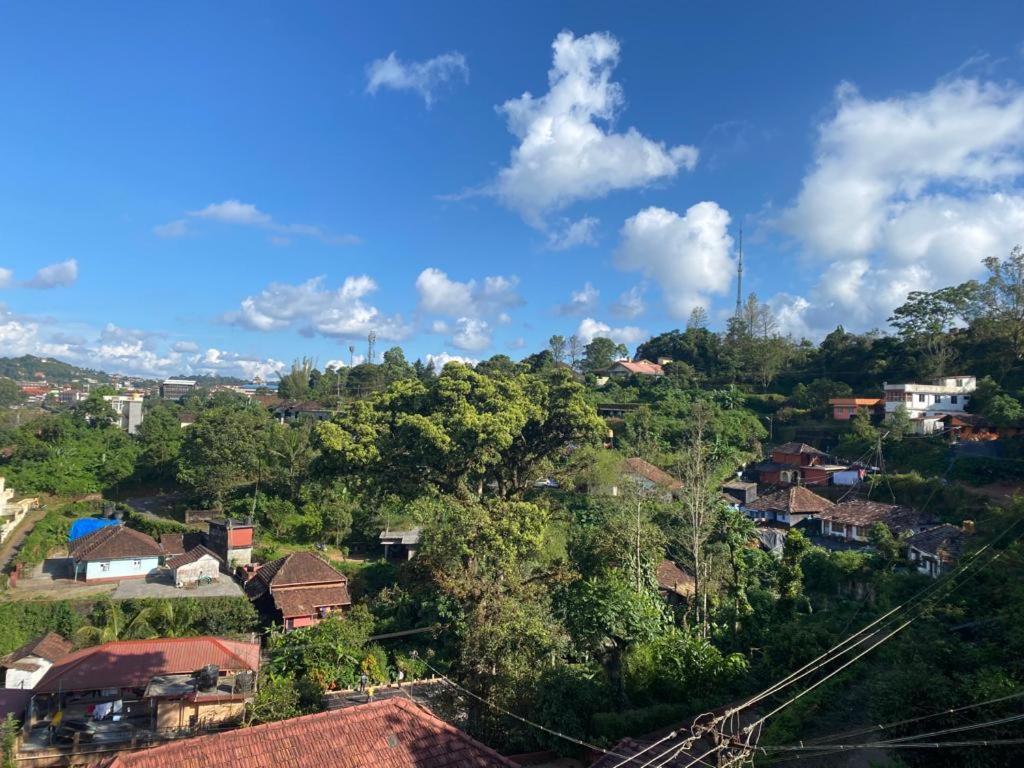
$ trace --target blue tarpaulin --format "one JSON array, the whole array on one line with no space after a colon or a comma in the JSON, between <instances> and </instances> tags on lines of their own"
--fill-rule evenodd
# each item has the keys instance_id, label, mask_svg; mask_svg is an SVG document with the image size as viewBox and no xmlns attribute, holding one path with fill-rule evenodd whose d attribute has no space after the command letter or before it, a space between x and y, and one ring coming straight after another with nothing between
<instances>
[{"instance_id":1,"label":"blue tarpaulin","mask_svg":"<svg viewBox=\"0 0 1024 768\"><path fill-rule=\"evenodd\" d=\"M119 524L119 520L113 519L85 518L79 518L73 522L70 530L69 541L74 541L101 528Z\"/></svg>"}]
</instances>

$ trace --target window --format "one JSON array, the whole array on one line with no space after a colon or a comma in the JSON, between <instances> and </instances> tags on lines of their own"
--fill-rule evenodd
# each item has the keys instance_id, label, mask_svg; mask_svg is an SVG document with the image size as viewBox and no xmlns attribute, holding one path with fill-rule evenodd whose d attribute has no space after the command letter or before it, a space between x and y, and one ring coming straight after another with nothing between
<instances>
[{"instance_id":1,"label":"window","mask_svg":"<svg viewBox=\"0 0 1024 768\"><path fill-rule=\"evenodd\" d=\"M962 387L963 385L963 380L961 379L956 379L956 386L958 387Z\"/></svg>"},{"instance_id":2,"label":"window","mask_svg":"<svg viewBox=\"0 0 1024 768\"><path fill-rule=\"evenodd\" d=\"M922 394L918 394L918 403L922 403L926 402L926 395Z\"/></svg>"},{"instance_id":3,"label":"window","mask_svg":"<svg viewBox=\"0 0 1024 768\"><path fill-rule=\"evenodd\" d=\"M141 559L134 559L132 562L132 567L136 569L138 569L142 567L142 563Z\"/></svg>"},{"instance_id":4,"label":"window","mask_svg":"<svg viewBox=\"0 0 1024 768\"><path fill-rule=\"evenodd\" d=\"M102 562L104 563L100 563L100 570L101 572L105 572L110 570L110 563L108 562Z\"/></svg>"},{"instance_id":5,"label":"window","mask_svg":"<svg viewBox=\"0 0 1024 768\"><path fill-rule=\"evenodd\" d=\"M950 403L953 404L958 404L958 396L954 395L953 394L950 398Z\"/></svg>"}]
</instances>

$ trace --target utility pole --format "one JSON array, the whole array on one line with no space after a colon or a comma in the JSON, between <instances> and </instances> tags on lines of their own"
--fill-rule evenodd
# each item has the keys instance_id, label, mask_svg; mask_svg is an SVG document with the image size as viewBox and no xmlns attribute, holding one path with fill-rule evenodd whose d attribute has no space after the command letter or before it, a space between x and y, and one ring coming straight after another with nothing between
<instances>
[{"instance_id":1,"label":"utility pole","mask_svg":"<svg viewBox=\"0 0 1024 768\"><path fill-rule=\"evenodd\" d=\"M740 225L738 241L739 246L738 251L737 274L737 288L736 299L735 316L739 317L741 312L742 304L742 286L743 264L743 232L742 227Z\"/></svg>"}]
</instances>

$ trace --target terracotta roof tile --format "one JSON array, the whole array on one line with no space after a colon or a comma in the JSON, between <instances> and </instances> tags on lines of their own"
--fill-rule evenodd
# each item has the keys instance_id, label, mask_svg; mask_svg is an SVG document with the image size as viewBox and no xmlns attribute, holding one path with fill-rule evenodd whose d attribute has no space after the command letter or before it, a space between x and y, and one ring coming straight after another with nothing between
<instances>
[{"instance_id":1,"label":"terracotta roof tile","mask_svg":"<svg viewBox=\"0 0 1024 768\"><path fill-rule=\"evenodd\" d=\"M747 510L778 512L788 514L818 514L834 507L834 503L816 494L802 486L793 486L761 497L746 505Z\"/></svg>"},{"instance_id":2,"label":"terracotta roof tile","mask_svg":"<svg viewBox=\"0 0 1024 768\"><path fill-rule=\"evenodd\" d=\"M352 603L347 584L343 583L337 585L325 586L310 586L290 587L271 591L274 603L284 618L303 616L310 616L316 614L318 608L325 607L347 606Z\"/></svg>"},{"instance_id":3,"label":"terracotta roof tile","mask_svg":"<svg viewBox=\"0 0 1024 768\"><path fill-rule=\"evenodd\" d=\"M848 525L863 527L882 522L896 532L912 530L921 522L919 513L908 507L858 499L840 503L820 515L821 519Z\"/></svg>"},{"instance_id":4,"label":"terracotta roof tile","mask_svg":"<svg viewBox=\"0 0 1024 768\"><path fill-rule=\"evenodd\" d=\"M319 556L311 552L296 552L262 565L256 573L245 585L245 590L251 599L256 599L268 591L280 587L315 584L320 585L340 583L347 586L347 578Z\"/></svg>"},{"instance_id":5,"label":"terracotta roof tile","mask_svg":"<svg viewBox=\"0 0 1024 768\"><path fill-rule=\"evenodd\" d=\"M75 560L81 562L139 557L153 557L163 555L163 549L154 539L146 534L121 525L101 528L74 541L69 548L69 555Z\"/></svg>"},{"instance_id":6,"label":"terracotta roof tile","mask_svg":"<svg viewBox=\"0 0 1024 768\"><path fill-rule=\"evenodd\" d=\"M661 375L664 373L662 365L645 360L635 361L624 361L618 361L612 365L612 368L619 366L634 374L649 375Z\"/></svg>"},{"instance_id":7,"label":"terracotta roof tile","mask_svg":"<svg viewBox=\"0 0 1024 768\"><path fill-rule=\"evenodd\" d=\"M932 555L944 563L951 564L958 561L962 553L967 534L959 527L949 524L943 524L938 526L924 530L911 536L906 543L922 552Z\"/></svg>"},{"instance_id":8,"label":"terracotta roof tile","mask_svg":"<svg viewBox=\"0 0 1024 768\"><path fill-rule=\"evenodd\" d=\"M109 764L109 768L165 768L172 765L193 768L262 768L267 765L294 768L323 768L328 765L340 768L463 768L471 765L480 768L513 768L517 765L407 699L391 698L380 701L207 736L177 741L142 751L120 753Z\"/></svg>"},{"instance_id":9,"label":"terracotta roof tile","mask_svg":"<svg viewBox=\"0 0 1024 768\"><path fill-rule=\"evenodd\" d=\"M670 490L676 490L683 487L683 483L668 473L639 457L635 457L624 460L624 471L628 473L638 475L657 485L662 486Z\"/></svg>"},{"instance_id":10,"label":"terracotta roof tile","mask_svg":"<svg viewBox=\"0 0 1024 768\"><path fill-rule=\"evenodd\" d=\"M219 562L223 562L217 554L202 545L197 545L188 551L171 558L165 562L165 566L173 570L181 566L197 561L205 555L208 555L214 558Z\"/></svg>"},{"instance_id":11,"label":"terracotta roof tile","mask_svg":"<svg viewBox=\"0 0 1024 768\"><path fill-rule=\"evenodd\" d=\"M658 566L656 572L657 582L660 589L683 595L693 595L695 591L695 581L694 576L665 558Z\"/></svg>"},{"instance_id":12,"label":"terracotta roof tile","mask_svg":"<svg viewBox=\"0 0 1024 768\"><path fill-rule=\"evenodd\" d=\"M57 632L51 632L34 639L17 649L0 658L0 664L7 666L27 657L34 656L54 662L70 653L72 649L72 644Z\"/></svg>"},{"instance_id":13,"label":"terracotta roof tile","mask_svg":"<svg viewBox=\"0 0 1024 768\"><path fill-rule=\"evenodd\" d=\"M184 553L186 550L184 542L184 533L161 533L159 542L166 556L175 556Z\"/></svg>"},{"instance_id":14,"label":"terracotta roof tile","mask_svg":"<svg viewBox=\"0 0 1024 768\"><path fill-rule=\"evenodd\" d=\"M46 673L34 690L39 693L50 693L58 691L82 691L118 687L126 688L145 687L153 677L158 675L190 673L207 664L215 664L225 670L259 670L259 644L236 641L214 637L191 637L189 638L117 641L83 649L62 658Z\"/></svg>"},{"instance_id":15,"label":"terracotta roof tile","mask_svg":"<svg viewBox=\"0 0 1024 768\"><path fill-rule=\"evenodd\" d=\"M789 455L796 454L827 455L821 451L805 443L797 442L790 442L777 446L773 451L774 454L776 452Z\"/></svg>"}]
</instances>

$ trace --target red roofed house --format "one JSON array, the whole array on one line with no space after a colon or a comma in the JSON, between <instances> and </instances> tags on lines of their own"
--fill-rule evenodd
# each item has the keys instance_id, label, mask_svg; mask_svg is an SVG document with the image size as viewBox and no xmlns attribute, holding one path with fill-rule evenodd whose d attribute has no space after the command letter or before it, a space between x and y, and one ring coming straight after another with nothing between
<instances>
[{"instance_id":1,"label":"red roofed house","mask_svg":"<svg viewBox=\"0 0 1024 768\"><path fill-rule=\"evenodd\" d=\"M91 717L98 719L117 713L122 721L143 728L173 731L239 721L244 711L245 704L253 695L255 677L260 665L259 642L243 642L214 637L117 641L87 648L65 656L54 664L35 687L37 716L44 720L61 710L65 719ZM193 673L211 664L217 669L208 684L200 681Z\"/></svg>"},{"instance_id":2,"label":"red roofed house","mask_svg":"<svg viewBox=\"0 0 1024 768\"><path fill-rule=\"evenodd\" d=\"M662 365L644 360L637 361L621 360L612 364L609 368L604 371L604 374L612 378L625 378L633 375L656 376L664 376L664 370Z\"/></svg>"},{"instance_id":3,"label":"red roofed house","mask_svg":"<svg viewBox=\"0 0 1024 768\"><path fill-rule=\"evenodd\" d=\"M351 605L347 578L313 552L296 552L261 566L244 587L246 593L263 615L282 621L285 629L290 630L314 625L332 613Z\"/></svg>"},{"instance_id":4,"label":"red roofed house","mask_svg":"<svg viewBox=\"0 0 1024 768\"><path fill-rule=\"evenodd\" d=\"M814 518L835 506L830 500L824 498L801 486L792 486L760 497L741 508L747 515L759 520L782 523L790 528L806 520Z\"/></svg>"},{"instance_id":5,"label":"red roofed house","mask_svg":"<svg viewBox=\"0 0 1024 768\"><path fill-rule=\"evenodd\" d=\"M56 632L51 632L34 639L0 659L0 666L5 670L4 687L10 689L33 689L55 662L70 653L72 644Z\"/></svg>"},{"instance_id":6,"label":"red roofed house","mask_svg":"<svg viewBox=\"0 0 1024 768\"><path fill-rule=\"evenodd\" d=\"M878 398L839 397L830 399L829 403L833 408L833 419L843 421L851 420L861 409L867 409L873 415L884 415L884 399Z\"/></svg>"},{"instance_id":7,"label":"red roofed house","mask_svg":"<svg viewBox=\"0 0 1024 768\"><path fill-rule=\"evenodd\" d=\"M921 526L921 514L908 507L860 499L854 499L835 505L819 515L822 536L843 539L848 543L863 544L868 542L871 529L876 523L883 523L894 535L917 532Z\"/></svg>"},{"instance_id":8,"label":"red roofed house","mask_svg":"<svg viewBox=\"0 0 1024 768\"><path fill-rule=\"evenodd\" d=\"M365 704L269 723L235 731L172 742L146 750L117 754L107 768L166 768L170 766L201 766L205 768L253 768L267 766L286 768L324 768L329 765L357 768L516 768L517 764L495 752L411 701L396 697Z\"/></svg>"},{"instance_id":9,"label":"red roofed house","mask_svg":"<svg viewBox=\"0 0 1024 768\"><path fill-rule=\"evenodd\" d=\"M71 542L69 546L69 555L73 562L75 579L83 578L87 582L92 583L144 577L159 566L164 550L152 537L121 525L116 525L101 528Z\"/></svg>"}]
</instances>

